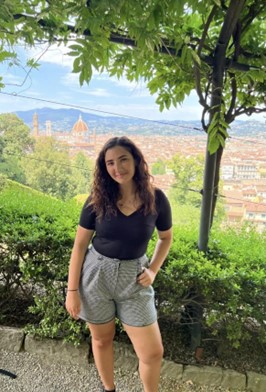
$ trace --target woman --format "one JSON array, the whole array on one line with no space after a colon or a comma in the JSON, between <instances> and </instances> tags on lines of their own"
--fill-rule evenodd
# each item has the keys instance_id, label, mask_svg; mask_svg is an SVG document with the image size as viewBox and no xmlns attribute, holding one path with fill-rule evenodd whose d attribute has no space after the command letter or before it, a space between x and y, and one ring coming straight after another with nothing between
<instances>
[{"instance_id":1,"label":"woman","mask_svg":"<svg viewBox=\"0 0 266 392\"><path fill-rule=\"evenodd\" d=\"M86 321L92 337L92 346L95 363L105 391L115 391L114 374L113 340L115 333L115 317L119 318L133 345L139 360L139 371L145 392L158 392L161 363L163 355L163 347L155 308L152 284L168 253L172 240L171 210L168 200L162 191L152 186L147 164L140 149L128 137L114 137L105 144L97 158L91 195L82 210L70 261L66 307L70 315L76 319L80 318ZM150 263L145 253L150 239L156 227L158 234L158 240Z\"/></svg>"}]
</instances>

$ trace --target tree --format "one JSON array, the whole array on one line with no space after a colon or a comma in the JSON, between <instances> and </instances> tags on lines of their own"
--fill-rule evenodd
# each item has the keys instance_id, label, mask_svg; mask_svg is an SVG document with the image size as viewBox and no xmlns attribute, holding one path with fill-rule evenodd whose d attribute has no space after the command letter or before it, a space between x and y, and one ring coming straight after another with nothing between
<instances>
[{"instance_id":1,"label":"tree","mask_svg":"<svg viewBox=\"0 0 266 392\"><path fill-rule=\"evenodd\" d=\"M264 103L266 82L265 63L266 9L264 0L208 0L204 1L190 0L137 0L90 0L73 2L69 0L33 2L29 0L15 0L11 2L6 0L0 3L0 35L2 46L0 61L9 60L18 61L14 52L4 48L22 41L27 45L33 45L37 42L44 41L50 43L65 44L70 41L75 41L70 47L73 58L73 71L80 75L80 83L89 82L94 69L101 71L106 69L110 75L125 76L130 80L138 80L142 78L146 81L151 94L158 94L157 102L161 110L182 102L192 89L196 90L202 110L202 126L204 131L208 133L208 150L206 154L199 246L200 250L206 250L218 192L220 163L228 134L228 128L235 118L243 114L249 115L266 111ZM30 67L34 66L34 62L29 62Z\"/></svg>"},{"instance_id":2,"label":"tree","mask_svg":"<svg viewBox=\"0 0 266 392\"><path fill-rule=\"evenodd\" d=\"M68 147L62 144L51 137L38 137L33 153L23 156L22 164L25 174L27 185L42 192L61 199L66 200L71 198L82 192L88 195L92 177L92 161L81 152L79 152L74 159L70 159Z\"/></svg>"},{"instance_id":3,"label":"tree","mask_svg":"<svg viewBox=\"0 0 266 392\"><path fill-rule=\"evenodd\" d=\"M3 163L4 157L3 159L4 144L3 139L4 138L0 137L0 165L2 161Z\"/></svg>"},{"instance_id":4,"label":"tree","mask_svg":"<svg viewBox=\"0 0 266 392\"><path fill-rule=\"evenodd\" d=\"M196 192L201 190L202 184L202 180L203 164L204 160L203 156L190 157L186 157L178 155L175 155L171 160L169 164L175 175L176 180L173 187L174 194L177 200L181 204L190 204L196 207L200 207L201 203L201 199L199 194Z\"/></svg>"},{"instance_id":5,"label":"tree","mask_svg":"<svg viewBox=\"0 0 266 392\"><path fill-rule=\"evenodd\" d=\"M30 187L64 200L74 195L74 185L71 179L72 172L71 171L71 166L67 149L58 143L52 138L44 137L40 137L36 142L34 152L25 156L22 161L27 183Z\"/></svg>"},{"instance_id":6,"label":"tree","mask_svg":"<svg viewBox=\"0 0 266 392\"><path fill-rule=\"evenodd\" d=\"M24 172L21 166L21 159L23 154L31 150L34 144L34 140L30 135L30 129L14 114L2 114L0 117L0 150L1 154L0 161L0 172L5 175L9 178L17 181L23 183L25 182Z\"/></svg>"},{"instance_id":7,"label":"tree","mask_svg":"<svg viewBox=\"0 0 266 392\"><path fill-rule=\"evenodd\" d=\"M73 161L72 176L72 180L74 184L75 194L75 195L82 194L89 194L90 186L91 186L92 178L93 163L84 153L80 152L78 152Z\"/></svg>"},{"instance_id":8,"label":"tree","mask_svg":"<svg viewBox=\"0 0 266 392\"><path fill-rule=\"evenodd\" d=\"M166 164L163 160L159 159L153 164L153 165L151 170L153 175L162 175L166 173Z\"/></svg>"}]
</instances>

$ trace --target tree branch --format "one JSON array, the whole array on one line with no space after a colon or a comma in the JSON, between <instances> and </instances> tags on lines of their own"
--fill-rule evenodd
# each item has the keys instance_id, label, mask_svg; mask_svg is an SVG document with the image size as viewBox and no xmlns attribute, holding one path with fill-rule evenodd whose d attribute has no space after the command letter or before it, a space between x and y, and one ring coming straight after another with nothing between
<instances>
[{"instance_id":1,"label":"tree branch","mask_svg":"<svg viewBox=\"0 0 266 392\"><path fill-rule=\"evenodd\" d=\"M205 112L209 110L209 105L207 105L206 98L203 97L203 94L201 86L201 74L199 65L194 61L194 65L195 85L197 94L199 98L199 102L203 107L205 111ZM203 33L198 46L197 53L200 58L202 49L204 46L205 41L208 31L209 27L212 21L214 16L217 9L217 5L214 5L209 15L206 23L204 27ZM202 125L204 122L204 116L203 114L202 121Z\"/></svg>"},{"instance_id":2,"label":"tree branch","mask_svg":"<svg viewBox=\"0 0 266 392\"><path fill-rule=\"evenodd\" d=\"M266 108L247 107L244 108L242 107L235 110L235 117L245 114L248 116L250 116L254 113L258 114L261 113L266 112Z\"/></svg>"},{"instance_id":3,"label":"tree branch","mask_svg":"<svg viewBox=\"0 0 266 392\"><path fill-rule=\"evenodd\" d=\"M209 27L212 21L218 6L214 5L208 17L206 24L205 23L204 28L202 36L200 40L198 48L197 53L200 57L202 49L202 47L203 49L205 41L208 31Z\"/></svg>"},{"instance_id":4,"label":"tree branch","mask_svg":"<svg viewBox=\"0 0 266 392\"><path fill-rule=\"evenodd\" d=\"M242 32L244 32L249 26L252 22L265 8L265 1L257 0L251 4L246 14L246 16L242 21Z\"/></svg>"},{"instance_id":5,"label":"tree branch","mask_svg":"<svg viewBox=\"0 0 266 392\"><path fill-rule=\"evenodd\" d=\"M232 122L232 118L235 117L232 115L235 107L236 102L237 90L237 86L234 74L231 74L229 71L229 75L231 83L231 90L232 94L231 95L231 99L230 106L225 116L225 120L228 124Z\"/></svg>"},{"instance_id":6,"label":"tree branch","mask_svg":"<svg viewBox=\"0 0 266 392\"><path fill-rule=\"evenodd\" d=\"M203 95L201 87L201 75L199 66L194 60L194 68L195 82L195 86L197 94L199 98L199 102L203 107L206 111L210 108L206 101L206 98L203 97Z\"/></svg>"},{"instance_id":7,"label":"tree branch","mask_svg":"<svg viewBox=\"0 0 266 392\"><path fill-rule=\"evenodd\" d=\"M110 41L117 44L121 44L126 46L137 47L137 41L133 39L126 35L117 33L111 32L109 37ZM175 47L171 46L170 43L164 40L164 45L158 48L158 47L154 49L154 52L170 55L178 57L181 57L182 53L182 48L177 51ZM258 67L250 66L246 64L240 63L233 61L229 58L225 58L226 69L233 69L245 72L254 69L261 69ZM214 60L214 56L200 55L201 60L213 68ZM49 24L43 19L40 19L36 22L45 29L56 27ZM34 17L22 14L17 14L13 16L15 20L22 18L33 20L37 21ZM66 24L65 26L68 31L74 33L72 34L78 35L79 33L73 25ZM92 37L91 33L89 29L87 29L81 34L87 37ZM196 45L194 44L190 44L191 49L196 50ZM53 37L55 42L57 42L57 38ZM230 24L230 20L228 23Z\"/></svg>"},{"instance_id":8,"label":"tree branch","mask_svg":"<svg viewBox=\"0 0 266 392\"><path fill-rule=\"evenodd\" d=\"M240 53L240 48L241 30L241 24L239 20L236 25L235 31L233 33L233 44L235 47L233 59L235 61L237 61L238 58Z\"/></svg>"},{"instance_id":9,"label":"tree branch","mask_svg":"<svg viewBox=\"0 0 266 392\"><path fill-rule=\"evenodd\" d=\"M218 41L219 44L227 46L230 39L235 29L235 27L239 19L240 14L244 6L245 0L239 0L236 5L235 2L231 2L225 17L224 22L221 29Z\"/></svg>"}]
</instances>

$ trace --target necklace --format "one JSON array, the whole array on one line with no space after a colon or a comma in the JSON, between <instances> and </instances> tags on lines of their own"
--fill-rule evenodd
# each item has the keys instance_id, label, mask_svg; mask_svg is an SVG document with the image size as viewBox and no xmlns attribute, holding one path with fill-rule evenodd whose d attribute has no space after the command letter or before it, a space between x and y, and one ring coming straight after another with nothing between
<instances>
[{"instance_id":1,"label":"necklace","mask_svg":"<svg viewBox=\"0 0 266 392\"><path fill-rule=\"evenodd\" d=\"M120 199L117 203L118 207L121 207L127 209L134 209L138 208L139 204L140 204L138 199L137 199L136 196L132 197L127 199Z\"/></svg>"},{"instance_id":2,"label":"necklace","mask_svg":"<svg viewBox=\"0 0 266 392\"><path fill-rule=\"evenodd\" d=\"M119 207L123 207L130 208L134 207L136 204L136 199L134 198L131 199L118 201L118 203L117 203Z\"/></svg>"}]
</instances>

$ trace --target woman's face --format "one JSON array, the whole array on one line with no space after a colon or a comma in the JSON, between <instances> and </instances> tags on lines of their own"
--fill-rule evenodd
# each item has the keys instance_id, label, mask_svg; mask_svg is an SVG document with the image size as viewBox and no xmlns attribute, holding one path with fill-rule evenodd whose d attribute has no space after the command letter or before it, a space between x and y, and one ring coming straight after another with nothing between
<instances>
[{"instance_id":1,"label":"woman's face","mask_svg":"<svg viewBox=\"0 0 266 392\"><path fill-rule=\"evenodd\" d=\"M135 163L134 159L132 155L128 150L123 147L119 146L114 147L107 150L105 156L105 160L106 168L108 173L114 181L121 185L131 182L135 173Z\"/></svg>"}]
</instances>

